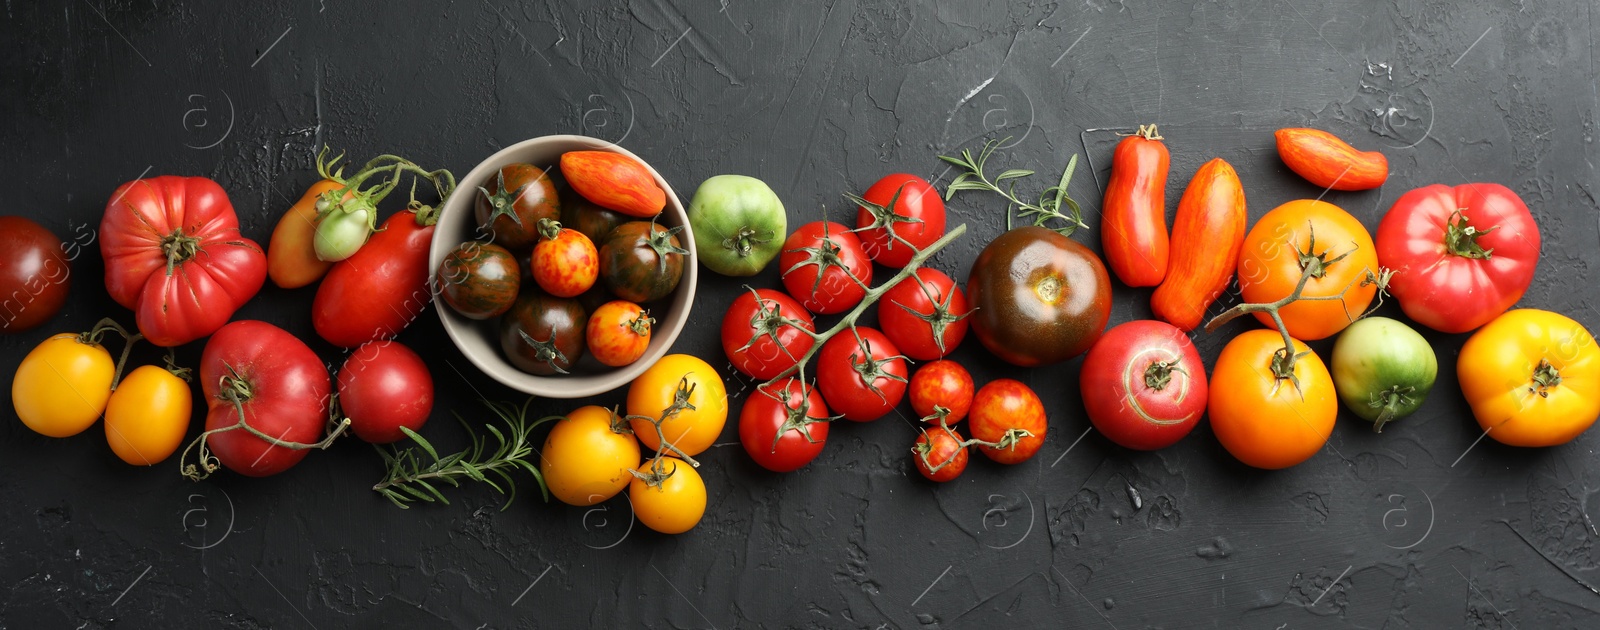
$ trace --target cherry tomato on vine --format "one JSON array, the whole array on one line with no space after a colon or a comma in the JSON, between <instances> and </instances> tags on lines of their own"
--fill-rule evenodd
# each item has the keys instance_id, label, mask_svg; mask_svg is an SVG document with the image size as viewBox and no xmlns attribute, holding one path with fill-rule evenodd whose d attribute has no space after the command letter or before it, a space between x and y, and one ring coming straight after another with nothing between
<instances>
[{"instance_id":1,"label":"cherry tomato on vine","mask_svg":"<svg viewBox=\"0 0 1600 630\"><path fill-rule=\"evenodd\" d=\"M1005 445L1004 449L980 444L977 449L994 461L1005 464L1016 464L1030 459L1044 443L1047 431L1047 418L1042 402L1033 390L1019 381L1011 379L998 379L985 385L976 392L969 418L969 429L974 439ZM1013 444L1006 444L1008 432L1016 436Z\"/></svg>"},{"instance_id":2,"label":"cherry tomato on vine","mask_svg":"<svg viewBox=\"0 0 1600 630\"><path fill-rule=\"evenodd\" d=\"M779 262L785 288L813 313L830 314L844 312L862 301L871 283L873 270L859 238L846 227L834 222L818 221L801 226L785 240Z\"/></svg>"},{"instance_id":3,"label":"cherry tomato on vine","mask_svg":"<svg viewBox=\"0 0 1600 630\"><path fill-rule=\"evenodd\" d=\"M892 342L909 357L916 360L934 360L946 356L958 347L967 333L969 308L965 294L948 275L935 269L921 267L910 277L900 282L883 293L878 306L879 325Z\"/></svg>"},{"instance_id":4,"label":"cherry tomato on vine","mask_svg":"<svg viewBox=\"0 0 1600 630\"><path fill-rule=\"evenodd\" d=\"M964 439L955 429L944 426L938 427L924 427L914 443L912 450L912 459L918 470L925 478L937 482L946 482L954 480L962 474L966 468L969 460L969 450L963 445Z\"/></svg>"},{"instance_id":5,"label":"cherry tomato on vine","mask_svg":"<svg viewBox=\"0 0 1600 630\"><path fill-rule=\"evenodd\" d=\"M111 395L115 366L110 354L102 345L76 333L60 333L47 338L25 356L15 372L11 393L15 410L20 420L33 431L51 437L67 437L78 434L93 424L105 410Z\"/></svg>"},{"instance_id":6,"label":"cherry tomato on vine","mask_svg":"<svg viewBox=\"0 0 1600 630\"><path fill-rule=\"evenodd\" d=\"M846 331L833 336L822 348L817 359L818 386L829 407L849 420L861 422L876 420L889 412L902 401L907 388L907 363L894 344L880 331L867 327L855 327L855 334Z\"/></svg>"},{"instance_id":7,"label":"cherry tomato on vine","mask_svg":"<svg viewBox=\"0 0 1600 630\"><path fill-rule=\"evenodd\" d=\"M973 402L975 385L969 372L958 363L950 360L940 360L925 364L916 371L911 378L909 388L911 403L914 412L925 421L934 422L935 406L941 407L949 412L944 421L953 425L964 419L968 414Z\"/></svg>"},{"instance_id":8,"label":"cherry tomato on vine","mask_svg":"<svg viewBox=\"0 0 1600 630\"><path fill-rule=\"evenodd\" d=\"M747 453L762 467L775 472L789 472L805 466L821 453L828 437L830 421L827 408L817 388L805 386L797 379L787 378L774 384L762 386L746 400L740 414L739 429L740 440Z\"/></svg>"},{"instance_id":9,"label":"cherry tomato on vine","mask_svg":"<svg viewBox=\"0 0 1600 630\"><path fill-rule=\"evenodd\" d=\"M696 357L684 354L674 354L665 356L634 380L628 391L627 412L633 432L648 449L660 451L662 435L679 450L692 457L708 449L722 431L727 417L727 395L722 379L710 365ZM659 435L653 423L642 418L659 419L674 407L680 407L661 422Z\"/></svg>"},{"instance_id":10,"label":"cherry tomato on vine","mask_svg":"<svg viewBox=\"0 0 1600 630\"><path fill-rule=\"evenodd\" d=\"M655 320L637 304L623 300L615 300L602 305L594 311L587 322L586 335L588 351L605 366L618 367L631 364L639 359L648 347Z\"/></svg>"},{"instance_id":11,"label":"cherry tomato on vine","mask_svg":"<svg viewBox=\"0 0 1600 630\"><path fill-rule=\"evenodd\" d=\"M630 474L629 496L632 507L640 522L655 531L668 534L679 534L692 529L704 515L707 499L704 481L694 467L674 457L666 457L647 462L641 466L641 472L648 474L659 469L659 474L669 475L659 485L653 486Z\"/></svg>"},{"instance_id":12,"label":"cherry tomato on vine","mask_svg":"<svg viewBox=\"0 0 1600 630\"><path fill-rule=\"evenodd\" d=\"M589 506L608 500L627 488L634 476L628 471L639 468L641 460L640 446L625 422L609 409L593 405L582 407L566 415L553 426L540 451L540 471L551 494L564 503L577 506Z\"/></svg>"},{"instance_id":13,"label":"cherry tomato on vine","mask_svg":"<svg viewBox=\"0 0 1600 630\"><path fill-rule=\"evenodd\" d=\"M816 340L808 333L816 331L812 317L796 300L781 292L762 288L743 293L729 306L721 325L721 344L729 360L737 370L757 379L769 380L796 364L799 358L811 349Z\"/></svg>"},{"instance_id":14,"label":"cherry tomato on vine","mask_svg":"<svg viewBox=\"0 0 1600 630\"><path fill-rule=\"evenodd\" d=\"M139 466L149 466L167 460L182 442L190 423L192 412L192 392L186 380L168 369L152 365L144 365L127 374L112 393L105 411L105 431L108 444L116 455L126 463Z\"/></svg>"},{"instance_id":15,"label":"cherry tomato on vine","mask_svg":"<svg viewBox=\"0 0 1600 630\"><path fill-rule=\"evenodd\" d=\"M593 242L578 231L562 227L558 221L541 220L539 230L542 237L534 249L531 264L532 275L538 286L556 297L570 298L582 294L594 285L599 275L599 255Z\"/></svg>"},{"instance_id":16,"label":"cherry tomato on vine","mask_svg":"<svg viewBox=\"0 0 1600 630\"><path fill-rule=\"evenodd\" d=\"M940 194L926 180L914 175L898 173L885 176L872 185L861 197L846 195L858 205L856 224L865 253L873 260L888 267L901 268L908 264L918 250L926 248L944 235L946 226L946 210Z\"/></svg>"}]
</instances>

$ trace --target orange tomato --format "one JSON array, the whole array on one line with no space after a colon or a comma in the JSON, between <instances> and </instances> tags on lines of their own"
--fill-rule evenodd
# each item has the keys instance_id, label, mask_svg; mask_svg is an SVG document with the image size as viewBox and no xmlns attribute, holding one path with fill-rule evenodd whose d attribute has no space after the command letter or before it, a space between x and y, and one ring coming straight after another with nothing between
<instances>
[{"instance_id":1,"label":"orange tomato","mask_svg":"<svg viewBox=\"0 0 1600 630\"><path fill-rule=\"evenodd\" d=\"M322 193L342 188L345 184L329 179L324 179L313 184L304 194L280 219L273 231L268 247L268 275L279 288L291 289L308 285L324 276L334 263L316 258L314 250L315 231L318 220L318 213L315 206Z\"/></svg>"},{"instance_id":2,"label":"orange tomato","mask_svg":"<svg viewBox=\"0 0 1600 630\"><path fill-rule=\"evenodd\" d=\"M1239 258L1238 273L1242 297L1246 302L1257 303L1273 302L1292 294L1303 274L1310 273L1312 277L1301 294L1303 298L1336 296L1344 292L1342 300L1297 301L1282 308L1280 314L1291 336L1304 340L1324 339L1341 331L1365 312L1376 294L1377 285L1366 282L1369 275L1375 276L1379 270L1374 243L1365 227L1353 216L1331 203L1313 200L1296 200L1280 205L1261 218L1246 236ZM1256 312L1256 318L1269 327L1274 325L1268 312Z\"/></svg>"},{"instance_id":3,"label":"orange tomato","mask_svg":"<svg viewBox=\"0 0 1600 630\"><path fill-rule=\"evenodd\" d=\"M714 443L724 427L728 410L727 392L721 377L711 365L696 357L685 354L674 354L663 357L632 382L628 391L626 408L634 434L644 446L652 450L660 450L663 436L685 454L692 457L704 451ZM687 392L684 405L663 419L663 415L677 403L681 392ZM643 418L661 419L659 433L653 422Z\"/></svg>"},{"instance_id":4,"label":"orange tomato","mask_svg":"<svg viewBox=\"0 0 1600 630\"><path fill-rule=\"evenodd\" d=\"M1216 361L1212 376L1208 409L1213 431L1224 447L1244 464L1265 469L1287 468L1309 459L1325 444L1333 429L1338 408L1336 393L1330 374L1318 356L1298 340L1294 340L1294 353L1306 353L1294 362L1293 373L1299 384L1277 377L1274 369L1275 355L1284 348L1281 335L1273 330L1256 329L1243 333L1229 342Z\"/></svg>"},{"instance_id":5,"label":"orange tomato","mask_svg":"<svg viewBox=\"0 0 1600 630\"><path fill-rule=\"evenodd\" d=\"M602 364L613 367L628 365L638 360L644 353L649 345L654 319L638 304L622 300L615 300L601 305L589 318L586 328L586 338L588 351Z\"/></svg>"}]
</instances>

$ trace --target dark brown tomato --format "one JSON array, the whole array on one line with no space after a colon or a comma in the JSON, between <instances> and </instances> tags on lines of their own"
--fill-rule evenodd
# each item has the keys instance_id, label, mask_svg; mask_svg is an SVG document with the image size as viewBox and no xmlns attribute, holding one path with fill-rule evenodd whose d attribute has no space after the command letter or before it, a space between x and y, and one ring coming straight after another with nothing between
<instances>
[{"instance_id":1,"label":"dark brown tomato","mask_svg":"<svg viewBox=\"0 0 1600 630\"><path fill-rule=\"evenodd\" d=\"M578 231L588 237L595 243L602 243L607 235L615 228L633 219L627 215L599 206L576 194L563 195L560 222L564 227Z\"/></svg>"},{"instance_id":2,"label":"dark brown tomato","mask_svg":"<svg viewBox=\"0 0 1600 630\"><path fill-rule=\"evenodd\" d=\"M475 201L475 217L478 223L480 236L511 251L519 251L532 246L540 238L537 226L540 219L560 220L561 204L551 176L539 167L524 163L514 163L501 168L496 175L477 190Z\"/></svg>"},{"instance_id":3,"label":"dark brown tomato","mask_svg":"<svg viewBox=\"0 0 1600 630\"><path fill-rule=\"evenodd\" d=\"M587 314L576 299L555 297L531 287L522 292L510 310L502 317L500 325L500 339L501 347L507 358L515 367L531 374L544 376L568 373L583 355Z\"/></svg>"},{"instance_id":4,"label":"dark brown tomato","mask_svg":"<svg viewBox=\"0 0 1600 630\"><path fill-rule=\"evenodd\" d=\"M32 328L50 319L62 308L70 287L70 266L63 252L62 241L49 230L26 218L14 216L0 217L0 333L14 333Z\"/></svg>"},{"instance_id":5,"label":"dark brown tomato","mask_svg":"<svg viewBox=\"0 0 1600 630\"><path fill-rule=\"evenodd\" d=\"M468 240L449 253L441 264L436 276L439 286L439 294L450 307L469 319L482 320L500 316L510 309L517 297L522 277L518 262L508 250L498 245Z\"/></svg>"},{"instance_id":6,"label":"dark brown tomato","mask_svg":"<svg viewBox=\"0 0 1600 630\"><path fill-rule=\"evenodd\" d=\"M1048 228L1025 226L1005 232L986 246L973 263L967 290L973 332L993 354L1014 365L1029 367L1060 362L1083 353L1096 342L1108 322L1112 292L1107 268L1090 249Z\"/></svg>"},{"instance_id":7,"label":"dark brown tomato","mask_svg":"<svg viewBox=\"0 0 1600 630\"><path fill-rule=\"evenodd\" d=\"M649 221L632 221L621 225L611 231L603 241L600 251L600 274L607 289L618 298L638 303L650 302L671 294L676 288L683 274L684 257L687 253L677 235L683 227L667 228Z\"/></svg>"}]
</instances>

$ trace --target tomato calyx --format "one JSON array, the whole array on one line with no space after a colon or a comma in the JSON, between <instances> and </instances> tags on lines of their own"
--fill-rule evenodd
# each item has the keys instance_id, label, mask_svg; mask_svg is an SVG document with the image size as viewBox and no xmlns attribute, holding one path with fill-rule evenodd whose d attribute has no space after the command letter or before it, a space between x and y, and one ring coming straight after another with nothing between
<instances>
[{"instance_id":1,"label":"tomato calyx","mask_svg":"<svg viewBox=\"0 0 1600 630\"><path fill-rule=\"evenodd\" d=\"M762 298L759 292L748 286L744 287L753 295L756 305L756 311L749 320L750 327L757 332L737 351L742 352L748 350L764 337L770 338L777 347L790 359L795 359L781 340L779 333L786 326L805 333L816 339L816 334L808 330L800 321L784 316L781 312L781 306L777 301Z\"/></svg>"},{"instance_id":2,"label":"tomato calyx","mask_svg":"<svg viewBox=\"0 0 1600 630\"><path fill-rule=\"evenodd\" d=\"M164 357L164 369L169 373L185 382L191 382L192 371L191 368L180 366L177 363L175 352L175 348L169 347Z\"/></svg>"},{"instance_id":3,"label":"tomato calyx","mask_svg":"<svg viewBox=\"0 0 1600 630\"><path fill-rule=\"evenodd\" d=\"M564 363L569 363L569 360L556 344L556 335L553 325L548 340L540 341L533 338L521 329L517 331L522 340L534 350L533 361L547 364L559 374L568 374L569 372L560 366Z\"/></svg>"},{"instance_id":4,"label":"tomato calyx","mask_svg":"<svg viewBox=\"0 0 1600 630\"><path fill-rule=\"evenodd\" d=\"M1305 250L1294 249L1298 259L1298 263L1305 277L1316 278L1320 279L1326 275L1327 267L1349 256L1353 249L1330 259L1327 257L1331 250L1316 251L1314 224L1308 221L1308 242ZM1339 299L1343 299L1341 294Z\"/></svg>"},{"instance_id":5,"label":"tomato calyx","mask_svg":"<svg viewBox=\"0 0 1600 630\"><path fill-rule=\"evenodd\" d=\"M183 228L180 227L162 238L160 245L161 250L167 259L167 275L171 276L176 266L196 256L199 252L200 239L196 237L185 235Z\"/></svg>"},{"instance_id":6,"label":"tomato calyx","mask_svg":"<svg viewBox=\"0 0 1600 630\"><path fill-rule=\"evenodd\" d=\"M793 406L789 405L787 388L782 395L773 392L766 388L762 388L761 393L777 400L785 410L786 417L776 430L772 443L771 452L775 453L783 435L793 429L810 443L815 444L820 442L811 435L810 428L813 424L829 422L845 417L840 415L817 418L808 415L811 408L809 391L804 383L797 381L801 389L799 405Z\"/></svg>"},{"instance_id":7,"label":"tomato calyx","mask_svg":"<svg viewBox=\"0 0 1600 630\"><path fill-rule=\"evenodd\" d=\"M1158 361L1147 366L1143 374L1145 387L1158 392L1163 390L1170 384L1173 371L1187 375L1186 371L1180 366L1178 361Z\"/></svg>"},{"instance_id":8,"label":"tomato calyx","mask_svg":"<svg viewBox=\"0 0 1600 630\"><path fill-rule=\"evenodd\" d=\"M563 228L560 222L547 218L540 218L535 226L537 231L543 239L551 241L555 240L561 235Z\"/></svg>"},{"instance_id":9,"label":"tomato calyx","mask_svg":"<svg viewBox=\"0 0 1600 630\"><path fill-rule=\"evenodd\" d=\"M634 414L625 417L626 421L642 420L651 424L657 435L660 447L656 455L650 459L649 472L632 469L627 471L643 482L648 486L658 488L677 470L675 466L673 470L663 472L661 464L669 452L691 466L698 467L698 462L667 439L661 425L682 411L695 410L695 406L689 400L698 384L689 382L688 375L682 376L674 392L674 401L663 410L659 418L652 418L647 416Z\"/></svg>"},{"instance_id":10,"label":"tomato calyx","mask_svg":"<svg viewBox=\"0 0 1600 630\"><path fill-rule=\"evenodd\" d=\"M653 250L657 257L657 273L665 273L667 266L667 258L669 254L676 254L686 257L689 253L687 249L673 243L674 237L684 229L682 225L669 228L656 232L654 219L652 219L652 227L645 243Z\"/></svg>"},{"instance_id":11,"label":"tomato calyx","mask_svg":"<svg viewBox=\"0 0 1600 630\"><path fill-rule=\"evenodd\" d=\"M1532 374L1531 379L1534 385L1529 387L1529 391L1543 398L1548 398L1549 390L1561 384L1562 380L1557 369L1546 359L1541 359Z\"/></svg>"},{"instance_id":12,"label":"tomato calyx","mask_svg":"<svg viewBox=\"0 0 1600 630\"><path fill-rule=\"evenodd\" d=\"M1380 413L1374 420L1374 432L1381 433L1383 426L1394 418L1397 409L1410 405L1414 402L1410 395L1416 390L1411 386L1396 385L1388 389L1371 395L1369 403L1372 408L1381 409Z\"/></svg>"},{"instance_id":13,"label":"tomato calyx","mask_svg":"<svg viewBox=\"0 0 1600 630\"><path fill-rule=\"evenodd\" d=\"M867 388L878 396L882 400L887 401L886 396L876 384L877 378L882 378L903 383L909 383L906 377L891 373L884 369L885 365L897 360L910 361L907 357L900 355L894 355L879 359L874 358L869 342L861 337L857 329L852 327L851 332L856 338L858 348L861 354L852 353L849 358L853 368Z\"/></svg>"},{"instance_id":14,"label":"tomato calyx","mask_svg":"<svg viewBox=\"0 0 1600 630\"><path fill-rule=\"evenodd\" d=\"M1288 381L1294 386L1295 390L1303 396L1298 377L1295 371L1295 364L1301 358L1311 353L1309 349L1295 354L1290 350L1292 343L1286 342L1286 346L1276 350L1270 363L1270 368L1275 380L1271 394L1275 396L1284 381Z\"/></svg>"},{"instance_id":15,"label":"tomato calyx","mask_svg":"<svg viewBox=\"0 0 1600 630\"><path fill-rule=\"evenodd\" d=\"M217 397L235 407L239 419L237 423L203 432L187 445L179 459L180 469L183 476L193 481L201 481L220 468L220 461L208 448L208 438L215 434L242 429L272 446L294 450L321 449L329 448L350 426L351 420L345 416L321 441L311 444L284 440L279 436L272 436L255 428L247 422L243 405L254 397L252 384L233 365L223 364L227 371L219 380L220 390ZM198 464L186 463L190 450L198 446Z\"/></svg>"},{"instance_id":16,"label":"tomato calyx","mask_svg":"<svg viewBox=\"0 0 1600 630\"><path fill-rule=\"evenodd\" d=\"M625 327L634 334L641 337L647 336L656 320L649 316L648 310L642 310L639 314L625 323Z\"/></svg>"},{"instance_id":17,"label":"tomato calyx","mask_svg":"<svg viewBox=\"0 0 1600 630\"><path fill-rule=\"evenodd\" d=\"M924 223L920 218L907 217L894 212L894 208L898 205L906 183L902 183L896 190L887 205L879 205L852 193L843 193L847 199L869 212L873 218L869 224L855 228L850 232L860 232L875 229L883 229L890 238L884 250L892 250L896 242L902 243L907 247L913 247L910 242L896 233L895 225L901 223Z\"/></svg>"},{"instance_id":18,"label":"tomato calyx","mask_svg":"<svg viewBox=\"0 0 1600 630\"><path fill-rule=\"evenodd\" d=\"M1479 244L1477 239L1496 230L1498 226L1485 230L1479 230L1471 225L1464 213L1464 209L1458 209L1452 213L1447 225L1444 243L1450 254L1470 259L1481 260L1488 260L1492 257L1493 248L1485 249Z\"/></svg>"},{"instance_id":19,"label":"tomato calyx","mask_svg":"<svg viewBox=\"0 0 1600 630\"><path fill-rule=\"evenodd\" d=\"M515 202L523 194L527 187L538 181L526 183L514 191L506 190L503 168L497 172L497 193L492 194L483 186L478 187L479 192L488 202L492 210L485 223L491 223L500 216L508 217L516 226L522 227L522 220L516 213L514 209ZM541 174L541 178L549 176L546 174Z\"/></svg>"},{"instance_id":20,"label":"tomato calyx","mask_svg":"<svg viewBox=\"0 0 1600 630\"><path fill-rule=\"evenodd\" d=\"M913 445L912 452L919 457L929 473L935 473L954 461L956 454L974 445L987 447L997 450L1011 450L1023 439L1034 436L1029 430L1014 427L1006 430L999 440L991 442L975 438L962 440L960 435L950 428L946 420L949 410L936 405L933 413L921 420L926 421L937 419L939 424L938 430L944 431L957 445L946 460L935 465L928 457L932 449L932 441L931 437ZM921 431L926 435L929 429L923 427Z\"/></svg>"},{"instance_id":21,"label":"tomato calyx","mask_svg":"<svg viewBox=\"0 0 1600 630\"><path fill-rule=\"evenodd\" d=\"M1159 141L1164 139L1157 130L1157 125L1153 123L1148 125L1140 125L1134 135L1144 138L1148 140Z\"/></svg>"},{"instance_id":22,"label":"tomato calyx","mask_svg":"<svg viewBox=\"0 0 1600 630\"><path fill-rule=\"evenodd\" d=\"M725 249L733 252L741 258L749 257L756 246L763 245L775 239L777 235L775 231L769 230L763 232L749 226L741 226L735 233L723 239L720 245Z\"/></svg>"},{"instance_id":23,"label":"tomato calyx","mask_svg":"<svg viewBox=\"0 0 1600 630\"><path fill-rule=\"evenodd\" d=\"M823 224L823 237L815 247L805 247L785 251L785 253L805 253L807 257L783 272L785 276L809 265L818 266L812 291L820 289L821 279L829 268L837 268L843 270L848 278L861 288L870 290L845 263L842 254L843 248L828 236L828 223Z\"/></svg>"},{"instance_id":24,"label":"tomato calyx","mask_svg":"<svg viewBox=\"0 0 1600 630\"><path fill-rule=\"evenodd\" d=\"M948 354L949 350L945 347L945 334L949 326L971 315L974 308L960 315L952 315L951 304L957 290L953 285L941 303L938 299L938 289L931 290L920 275L912 275L932 307L931 312L923 314L900 302L893 303L929 325L934 340L941 356Z\"/></svg>"}]
</instances>

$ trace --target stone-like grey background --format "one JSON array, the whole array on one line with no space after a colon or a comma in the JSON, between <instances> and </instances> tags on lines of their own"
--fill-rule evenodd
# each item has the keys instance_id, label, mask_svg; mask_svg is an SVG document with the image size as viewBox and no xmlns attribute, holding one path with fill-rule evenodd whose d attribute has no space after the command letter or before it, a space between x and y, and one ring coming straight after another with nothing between
<instances>
[{"instance_id":1,"label":"stone-like grey background","mask_svg":"<svg viewBox=\"0 0 1600 630\"><path fill-rule=\"evenodd\" d=\"M1522 193L1541 225L1545 251L1534 286L1522 302L1600 326L1590 267L1597 262L1595 3L1293 1L940 3L637 0L629 3L361 2L302 0L278 3L10 0L0 23L0 167L12 183L2 212L29 215L68 240L90 245L110 191L141 174L209 175L228 189L247 235L264 243L279 214L312 182L315 147L326 143L360 157L392 151L463 173L498 148L539 134L582 133L618 141L651 162L687 197L704 177L736 171L769 181L797 224L844 208L840 195L897 170L950 179L935 155L1011 135L996 164L1057 170L1073 152L1088 153L1102 182L1115 134L1089 130L1158 122L1172 152L1171 205L1198 164L1220 155L1239 168L1255 218L1283 201L1320 194L1280 165L1270 133L1281 126L1315 126L1388 154L1394 175L1380 191L1328 194L1372 229L1398 193L1431 182L1498 181ZM1453 377L1462 336L1430 334L1440 358L1440 382L1424 409L1378 436L1346 413L1321 454L1287 472L1257 472L1233 461L1204 426L1162 453L1132 453L1089 433L1076 388L1078 362L1026 372L1001 364L971 341L957 353L981 381L1010 374L1038 388L1052 416L1049 441L1035 460L1007 469L978 457L961 481L936 488L909 469L912 429L898 418L837 427L821 458L797 474L771 475L748 461L729 422L722 443L701 458L711 501L704 521L688 535L664 536L633 526L621 497L594 510L541 503L528 489L508 511L484 488L454 493L452 504L401 511L368 489L383 471L371 448L349 439L275 479L251 480L227 473L196 485L179 478L176 462L134 471L111 455L98 426L72 439L41 438L6 414L0 430L0 627L916 628L920 627L1251 628L1378 627L1593 628L1600 624L1597 433L1555 449L1519 450L1482 442ZM510 399L453 350L430 311L399 338L429 359L441 393L427 436L449 444L461 436L449 413L483 418L467 379L493 397ZM106 314L132 320L106 296L97 247L75 259L71 302L49 326L0 340L0 380L50 332L84 329ZM934 262L958 278L1005 220L995 200L973 195L950 203L951 218L971 231ZM267 287L237 317L266 319L299 334L335 366L341 355L311 332L311 291ZM675 347L723 365L715 324L741 283L706 274L691 327ZM1118 289L1112 323L1148 316L1148 290ZM1247 321L1195 339L1208 363ZM1086 168L1070 189L1097 220L1098 190ZM565 412L577 403L542 401L537 412ZM771 268L753 284L778 286ZM180 355L196 364L200 343Z\"/></svg>"}]
</instances>

